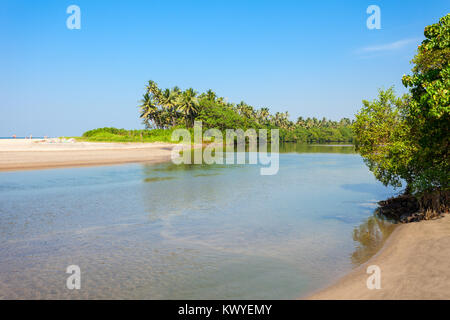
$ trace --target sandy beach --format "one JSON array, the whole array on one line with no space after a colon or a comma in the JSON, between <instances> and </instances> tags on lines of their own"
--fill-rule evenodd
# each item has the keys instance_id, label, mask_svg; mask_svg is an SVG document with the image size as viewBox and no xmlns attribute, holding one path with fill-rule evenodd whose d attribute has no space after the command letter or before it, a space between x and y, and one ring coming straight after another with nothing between
<instances>
[{"instance_id":1,"label":"sandy beach","mask_svg":"<svg viewBox=\"0 0 450 320\"><path fill-rule=\"evenodd\" d=\"M398 227L389 238L381 251L365 264L356 269L333 285L306 298L309 299L440 299L450 299L450 216L446 215L442 218L436 220L405 224ZM381 270L381 289L369 290L366 285L367 278L371 275L366 273L367 267L371 265L378 265Z\"/></svg>"},{"instance_id":2,"label":"sandy beach","mask_svg":"<svg viewBox=\"0 0 450 320\"><path fill-rule=\"evenodd\" d=\"M124 163L141 162L156 163L170 160L171 151L174 146L173 144L157 143L108 143L64 141L60 142L56 140L20 139L0 139L0 171L26 170L84 166L120 164Z\"/></svg>"}]
</instances>

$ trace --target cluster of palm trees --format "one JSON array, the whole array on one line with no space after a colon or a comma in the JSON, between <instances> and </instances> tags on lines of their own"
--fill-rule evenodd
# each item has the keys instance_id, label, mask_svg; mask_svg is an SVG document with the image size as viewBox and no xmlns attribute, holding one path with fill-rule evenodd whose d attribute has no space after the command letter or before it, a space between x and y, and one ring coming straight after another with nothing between
<instances>
[{"instance_id":1,"label":"cluster of palm trees","mask_svg":"<svg viewBox=\"0 0 450 320\"><path fill-rule=\"evenodd\" d=\"M278 112L274 115L270 114L269 108L265 107L259 109L255 109L255 108L247 104L243 101L242 101L234 107L235 109L240 115L252 120L259 124L263 126L267 126L278 127L287 129L289 126L289 116L288 112L282 113Z\"/></svg>"},{"instance_id":2,"label":"cluster of palm trees","mask_svg":"<svg viewBox=\"0 0 450 320\"><path fill-rule=\"evenodd\" d=\"M178 125L179 125L184 121L189 128L193 123L200 106L196 91L194 89L190 88L184 91L177 87L161 90L154 81L149 80L148 84L140 106L140 116L147 128L155 128L164 129Z\"/></svg>"},{"instance_id":3,"label":"cluster of palm trees","mask_svg":"<svg viewBox=\"0 0 450 320\"><path fill-rule=\"evenodd\" d=\"M183 91L178 87L170 89L160 89L154 81L150 80L146 87L146 91L141 101L140 110L140 116L147 128L156 128L165 129L185 124L187 128L192 127L197 116L204 106L206 102L211 102L224 108L229 108L241 116L250 120L262 127L273 127L289 130L293 130L300 127L308 129L313 128L337 128L341 126L348 126L352 123L349 118L344 118L339 121L332 121L325 118L321 120L314 118L310 118L304 119L300 116L296 122L290 121L288 112L276 112L274 115L270 114L269 108L263 107L258 110L242 101L237 104L227 102L225 98L219 97L211 89L203 93L199 94L194 89L190 88Z\"/></svg>"},{"instance_id":4,"label":"cluster of palm trees","mask_svg":"<svg viewBox=\"0 0 450 320\"><path fill-rule=\"evenodd\" d=\"M329 120L324 117L320 120L314 117L313 118L309 118L309 117L305 119L301 116L297 118L296 124L299 128L300 127L308 129L313 128L333 128L335 129L341 127L347 127L352 125L354 121L355 120L351 120L348 118L343 118L339 121L337 121Z\"/></svg>"},{"instance_id":5,"label":"cluster of palm trees","mask_svg":"<svg viewBox=\"0 0 450 320\"><path fill-rule=\"evenodd\" d=\"M346 117L338 121L330 120L324 117L320 120L314 117L312 118L309 117L305 119L300 116L295 123L289 120L290 116L288 112L277 112L273 115L271 115L268 108L263 108L256 110L251 106L242 101L237 105L235 107L236 111L241 115L253 120L262 125L267 126L276 127L288 130L293 130L300 127L301 128L309 129L314 128L335 128L351 126L355 122Z\"/></svg>"}]
</instances>

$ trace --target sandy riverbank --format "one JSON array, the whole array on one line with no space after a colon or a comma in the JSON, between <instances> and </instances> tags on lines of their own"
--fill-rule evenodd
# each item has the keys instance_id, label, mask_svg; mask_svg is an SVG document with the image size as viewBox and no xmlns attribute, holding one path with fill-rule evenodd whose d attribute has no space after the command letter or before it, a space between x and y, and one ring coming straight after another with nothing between
<instances>
[{"instance_id":1,"label":"sandy riverbank","mask_svg":"<svg viewBox=\"0 0 450 320\"><path fill-rule=\"evenodd\" d=\"M333 285L306 298L311 299L450 299L450 215L436 220L407 224L399 226L390 237L382 250L367 263L356 269ZM381 270L381 289L369 290L366 285L366 281L369 276L366 272L368 265L378 265Z\"/></svg>"},{"instance_id":2,"label":"sandy riverbank","mask_svg":"<svg viewBox=\"0 0 450 320\"><path fill-rule=\"evenodd\" d=\"M56 140L4 139L0 139L0 171L27 170L66 167L105 165L139 162L146 162L151 163L162 162L170 160L171 151L174 146L173 144L159 143L107 143L85 142L56 142Z\"/></svg>"}]
</instances>

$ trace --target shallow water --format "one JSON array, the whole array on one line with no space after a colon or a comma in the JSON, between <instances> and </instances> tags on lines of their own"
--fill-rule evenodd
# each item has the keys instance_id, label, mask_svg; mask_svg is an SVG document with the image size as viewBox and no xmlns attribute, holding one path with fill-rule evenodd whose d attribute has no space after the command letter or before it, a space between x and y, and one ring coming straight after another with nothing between
<instances>
[{"instance_id":1,"label":"shallow water","mask_svg":"<svg viewBox=\"0 0 450 320\"><path fill-rule=\"evenodd\" d=\"M187 299L287 299L302 296L329 283L374 254L394 226L374 215L377 201L391 196L394 192L376 181L351 146L326 146L290 144L282 147L279 173L273 176L261 176L257 165L207 165L177 166L171 163L152 165L141 164L0 173L0 298L56 298L61 299L84 298ZM74 264L81 268L81 290L67 290L66 285L66 267Z\"/></svg>"}]
</instances>

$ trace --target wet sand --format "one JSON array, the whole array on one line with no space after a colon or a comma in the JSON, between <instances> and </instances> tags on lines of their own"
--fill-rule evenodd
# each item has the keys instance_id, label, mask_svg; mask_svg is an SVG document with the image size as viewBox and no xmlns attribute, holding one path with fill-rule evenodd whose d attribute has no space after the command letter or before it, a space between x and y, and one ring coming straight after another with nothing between
<instances>
[{"instance_id":1,"label":"wet sand","mask_svg":"<svg viewBox=\"0 0 450 320\"><path fill-rule=\"evenodd\" d=\"M402 225L397 228L387 241L381 251L365 264L356 269L333 285L306 298L309 299L425 299L450 299L450 217L448 214L442 218L435 220ZM381 270L381 289L368 289L366 283L369 276L366 272L369 265L378 265Z\"/></svg>"},{"instance_id":2,"label":"wet sand","mask_svg":"<svg viewBox=\"0 0 450 320\"><path fill-rule=\"evenodd\" d=\"M0 139L0 171L28 170L53 168L119 164L137 162L155 163L169 161L174 144L160 143L114 143L80 142L55 142L55 140L19 139Z\"/></svg>"}]
</instances>

